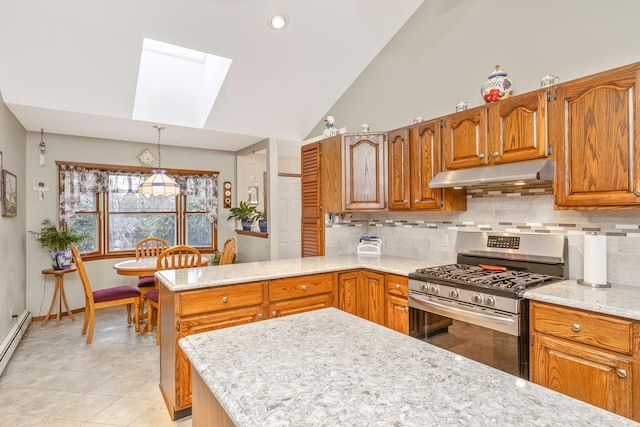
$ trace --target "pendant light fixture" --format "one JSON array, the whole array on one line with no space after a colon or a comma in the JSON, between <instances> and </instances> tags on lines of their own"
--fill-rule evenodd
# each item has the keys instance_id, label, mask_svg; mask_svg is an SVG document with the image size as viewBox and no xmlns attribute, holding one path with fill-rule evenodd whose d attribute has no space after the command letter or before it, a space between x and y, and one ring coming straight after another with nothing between
<instances>
[{"instance_id":1,"label":"pendant light fixture","mask_svg":"<svg viewBox=\"0 0 640 427\"><path fill-rule=\"evenodd\" d=\"M160 145L160 140L161 132L164 128L163 126L156 125L152 126L158 131L158 139L157 143L158 147L158 169L153 171L153 174L142 183L139 188L139 194L143 195L147 197L152 196L177 196L179 193L179 186L174 180L166 174L166 170L161 170Z\"/></svg>"}]
</instances>

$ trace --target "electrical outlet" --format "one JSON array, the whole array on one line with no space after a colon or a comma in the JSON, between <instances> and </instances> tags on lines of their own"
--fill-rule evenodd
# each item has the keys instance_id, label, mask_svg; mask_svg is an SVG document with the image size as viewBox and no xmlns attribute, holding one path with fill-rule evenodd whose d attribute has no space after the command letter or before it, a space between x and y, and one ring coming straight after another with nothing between
<instances>
[{"instance_id":1,"label":"electrical outlet","mask_svg":"<svg viewBox=\"0 0 640 427\"><path fill-rule=\"evenodd\" d=\"M448 233L443 233L441 236L441 246L444 247L448 247L449 245Z\"/></svg>"}]
</instances>

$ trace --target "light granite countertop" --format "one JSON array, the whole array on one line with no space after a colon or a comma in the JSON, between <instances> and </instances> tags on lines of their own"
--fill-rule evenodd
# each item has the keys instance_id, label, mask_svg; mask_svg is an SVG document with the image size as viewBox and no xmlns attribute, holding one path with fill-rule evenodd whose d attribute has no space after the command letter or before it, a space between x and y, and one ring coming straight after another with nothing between
<instances>
[{"instance_id":1,"label":"light granite countertop","mask_svg":"<svg viewBox=\"0 0 640 427\"><path fill-rule=\"evenodd\" d=\"M179 344L205 383L237 426L490 426L638 426L635 422L465 358L333 308L328 308L189 336L180 340Z\"/></svg>"},{"instance_id":2,"label":"light granite countertop","mask_svg":"<svg viewBox=\"0 0 640 427\"><path fill-rule=\"evenodd\" d=\"M266 261L174 270L168 270L156 272L156 276L170 291L179 291L278 278L321 273L360 268L369 268L383 272L397 274L405 276L419 268L424 268L441 264L423 260L390 256L358 255L346 256L325 256Z\"/></svg>"},{"instance_id":3,"label":"light granite countertop","mask_svg":"<svg viewBox=\"0 0 640 427\"><path fill-rule=\"evenodd\" d=\"M574 280L567 280L526 291L523 297L533 300L541 301L607 314L633 319L640 320L640 286L618 285L614 284L609 288L596 288L580 285Z\"/></svg>"}]
</instances>

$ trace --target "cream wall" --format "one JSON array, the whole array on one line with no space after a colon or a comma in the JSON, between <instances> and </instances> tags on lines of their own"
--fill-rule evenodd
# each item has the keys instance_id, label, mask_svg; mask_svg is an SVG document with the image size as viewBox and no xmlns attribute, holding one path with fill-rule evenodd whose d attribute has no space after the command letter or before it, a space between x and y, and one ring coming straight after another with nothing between
<instances>
[{"instance_id":1,"label":"cream wall","mask_svg":"<svg viewBox=\"0 0 640 427\"><path fill-rule=\"evenodd\" d=\"M456 103L467 101L470 107L484 104L479 89L495 65L501 65L513 82L515 95L539 88L541 75L555 74L565 81L635 62L640 61L638 17L640 13L640 2L633 0L536 0L508 0L477 1L469 0L429 0L424 3L327 113L335 117L337 127L346 127L349 132L359 131L361 124L368 123L372 131L387 131L410 124L415 117L434 118L454 112ZM321 135L323 127L322 118L307 138Z\"/></svg>"},{"instance_id":2,"label":"cream wall","mask_svg":"<svg viewBox=\"0 0 640 427\"><path fill-rule=\"evenodd\" d=\"M22 230L38 230L42 219L49 218L58 220L57 188L58 188L56 160L62 161L139 166L137 157L146 147L153 153L157 153L157 145L52 134L45 134L44 140L46 144L46 166L39 166L39 149L40 133L30 131L26 136L26 180L22 180L27 187L22 197L25 214L26 227L21 227ZM219 171L219 197L221 197L220 186L223 181L235 182L235 153L161 145L162 166L170 168ZM34 316L46 315L53 288L53 281L51 277L41 275L40 271L50 265L48 252L41 248L33 238L28 237L26 241L26 250L29 261L26 273L26 305ZM92 286L96 289L118 285L135 283L134 279L117 275L112 266L118 259L109 259L85 263ZM76 274L65 275L65 289L70 307L74 309L84 307L84 299L81 284ZM228 210L220 208L218 214L218 242L219 248L225 240L235 234L231 223L226 221ZM45 196L45 200L40 201L36 192L30 189L42 180L51 190Z\"/></svg>"},{"instance_id":3,"label":"cream wall","mask_svg":"<svg viewBox=\"0 0 640 427\"><path fill-rule=\"evenodd\" d=\"M11 320L10 313L19 314L25 309L25 266L26 262L25 245L26 238L24 233L26 212L24 195L25 183L25 158L24 145L26 137L26 131L5 105L0 94L0 149L3 159L3 167L17 176L18 190L18 208L16 217L0 217L0 342L3 340L15 322Z\"/></svg>"}]
</instances>

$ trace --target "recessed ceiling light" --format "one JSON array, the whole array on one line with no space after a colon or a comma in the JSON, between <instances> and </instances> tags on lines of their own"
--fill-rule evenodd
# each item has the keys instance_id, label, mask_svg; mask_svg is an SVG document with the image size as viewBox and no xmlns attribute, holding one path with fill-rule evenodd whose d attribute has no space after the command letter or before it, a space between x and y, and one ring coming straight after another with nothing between
<instances>
[{"instance_id":1,"label":"recessed ceiling light","mask_svg":"<svg viewBox=\"0 0 640 427\"><path fill-rule=\"evenodd\" d=\"M286 27L288 23L288 19L286 15L282 14L275 14L269 19L268 23L271 28L276 30L280 30Z\"/></svg>"}]
</instances>

